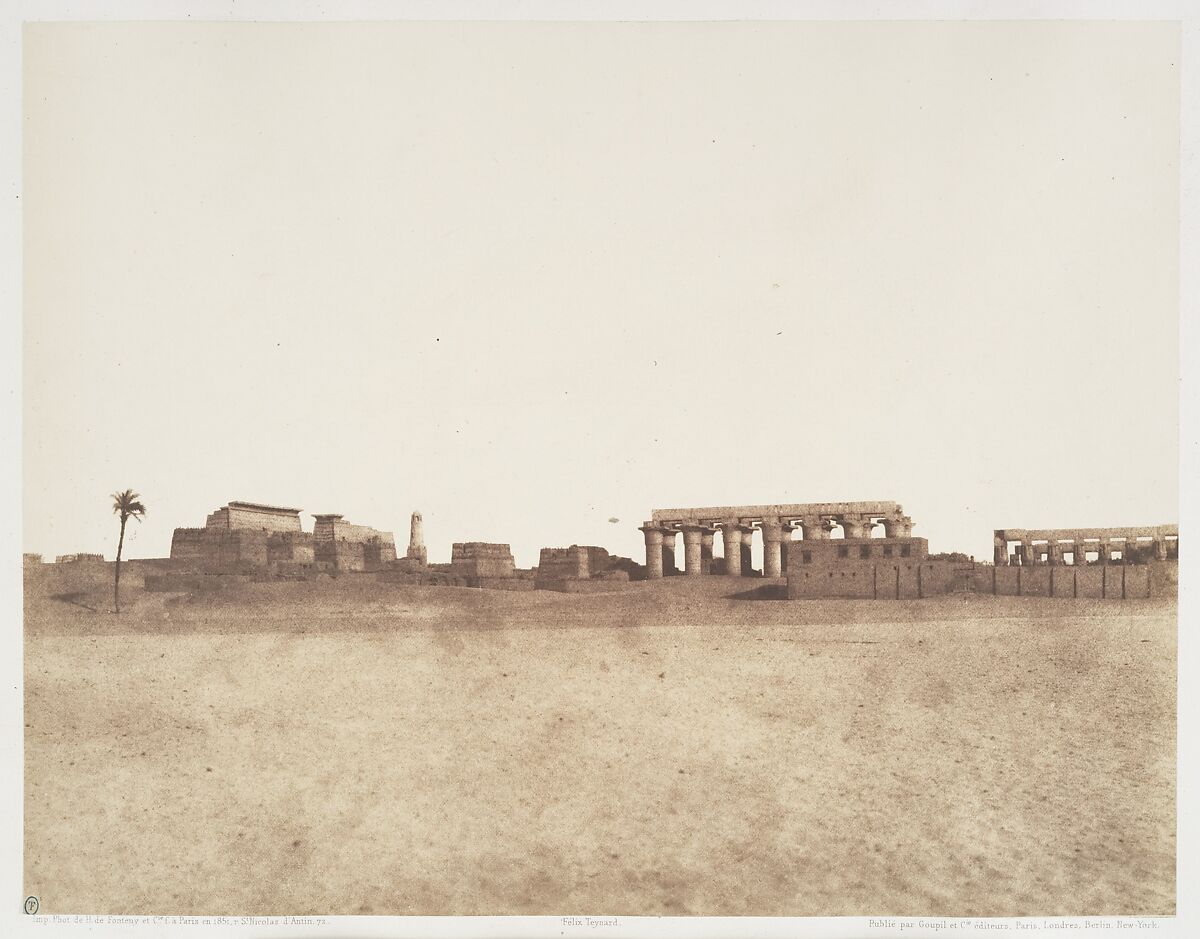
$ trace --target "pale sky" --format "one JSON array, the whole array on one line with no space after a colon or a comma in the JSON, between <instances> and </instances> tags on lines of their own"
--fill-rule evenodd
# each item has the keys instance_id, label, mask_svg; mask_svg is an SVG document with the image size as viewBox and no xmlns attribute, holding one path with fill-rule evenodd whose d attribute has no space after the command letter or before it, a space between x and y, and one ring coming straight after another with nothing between
<instances>
[{"instance_id":1,"label":"pale sky","mask_svg":"<svg viewBox=\"0 0 1200 939\"><path fill-rule=\"evenodd\" d=\"M539 547L591 543L642 560L641 522L654 507L884 499L900 501L934 551L961 550L989 560L993 528L1158 524L1178 520L1178 27L1169 23L861 23L478 24L43 24L26 26L24 154L24 549L48 554L116 550L109 492L134 487L150 508L126 556L166 556L175 526L196 526L228 500L262 501L324 512L393 531L403 551L410 511L422 510L431 561L448 561L451 541L508 541L522 566L535 565Z\"/></svg>"}]
</instances>

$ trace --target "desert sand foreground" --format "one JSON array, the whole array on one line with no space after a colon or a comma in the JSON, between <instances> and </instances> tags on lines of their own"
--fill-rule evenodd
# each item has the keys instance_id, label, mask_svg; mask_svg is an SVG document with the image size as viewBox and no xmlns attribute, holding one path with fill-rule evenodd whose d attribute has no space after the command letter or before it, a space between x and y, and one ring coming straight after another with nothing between
<instances>
[{"instance_id":1,"label":"desert sand foreground","mask_svg":"<svg viewBox=\"0 0 1200 939\"><path fill-rule=\"evenodd\" d=\"M1175 910L1175 603L966 597L901 602L732 600L729 580L675 578L587 596L382 585L362 576L312 584L257 584L220 597L144 593L131 576L122 616L108 614L109 586L36 577L27 584L25 651L25 894L38 896L44 913L280 914L1053 915L1173 914Z\"/></svg>"}]
</instances>

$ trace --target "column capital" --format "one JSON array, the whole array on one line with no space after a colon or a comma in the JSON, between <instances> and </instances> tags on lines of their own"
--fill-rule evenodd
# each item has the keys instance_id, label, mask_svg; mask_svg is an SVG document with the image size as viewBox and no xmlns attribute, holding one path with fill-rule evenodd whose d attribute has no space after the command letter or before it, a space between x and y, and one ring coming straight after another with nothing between
<instances>
[{"instance_id":1,"label":"column capital","mask_svg":"<svg viewBox=\"0 0 1200 939\"><path fill-rule=\"evenodd\" d=\"M639 528L644 534L647 543L661 543L664 532L662 528L648 523Z\"/></svg>"}]
</instances>

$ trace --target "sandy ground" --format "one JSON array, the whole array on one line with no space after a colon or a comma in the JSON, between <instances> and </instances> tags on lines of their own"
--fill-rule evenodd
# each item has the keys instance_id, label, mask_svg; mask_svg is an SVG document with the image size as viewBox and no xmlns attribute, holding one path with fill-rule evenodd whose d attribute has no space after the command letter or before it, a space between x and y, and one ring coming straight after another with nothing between
<instances>
[{"instance_id":1,"label":"sandy ground","mask_svg":"<svg viewBox=\"0 0 1200 939\"><path fill-rule=\"evenodd\" d=\"M311 913L466 914L946 915L1170 914L1175 912L1175 603L1163 601L1082 601L976 597L900 602L730 600L728 581L672 579L595 597L389 586L354 577L324 584L252 585L224 599L143 593L132 579L122 616L109 615L103 585L38 580L27 585L25 885L46 913L297 914Z\"/></svg>"}]
</instances>

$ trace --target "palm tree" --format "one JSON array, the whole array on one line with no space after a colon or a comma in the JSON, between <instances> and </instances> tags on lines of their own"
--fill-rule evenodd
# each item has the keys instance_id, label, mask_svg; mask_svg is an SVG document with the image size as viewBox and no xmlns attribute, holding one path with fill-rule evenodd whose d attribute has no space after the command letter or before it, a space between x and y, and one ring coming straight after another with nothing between
<instances>
[{"instance_id":1,"label":"palm tree","mask_svg":"<svg viewBox=\"0 0 1200 939\"><path fill-rule=\"evenodd\" d=\"M140 522L142 516L146 514L146 507L139 501L140 497L138 493L128 490L112 494L113 504L113 513L119 515L120 523L120 537L116 557L114 588L114 611L119 614L119 587L121 558L126 525L127 521L131 517Z\"/></svg>"}]
</instances>

